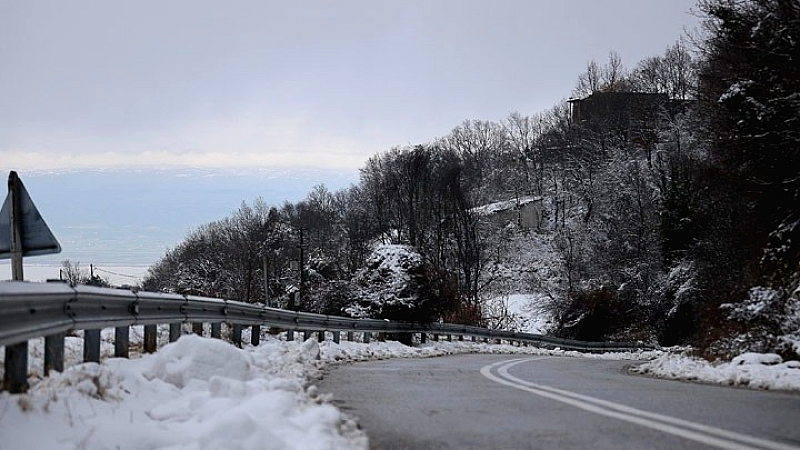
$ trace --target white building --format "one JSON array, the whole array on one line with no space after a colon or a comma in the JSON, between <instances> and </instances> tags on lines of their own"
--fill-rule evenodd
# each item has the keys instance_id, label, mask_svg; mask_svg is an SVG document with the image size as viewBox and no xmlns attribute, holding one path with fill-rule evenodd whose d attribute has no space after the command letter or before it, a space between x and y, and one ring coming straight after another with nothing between
<instances>
[{"instance_id":1,"label":"white building","mask_svg":"<svg viewBox=\"0 0 800 450\"><path fill-rule=\"evenodd\" d=\"M542 197L536 196L525 196L519 198L493 203L473 208L471 211L480 216L489 219L499 225L503 226L513 223L521 228L532 229L536 229L540 228L543 218L543 214Z\"/></svg>"}]
</instances>

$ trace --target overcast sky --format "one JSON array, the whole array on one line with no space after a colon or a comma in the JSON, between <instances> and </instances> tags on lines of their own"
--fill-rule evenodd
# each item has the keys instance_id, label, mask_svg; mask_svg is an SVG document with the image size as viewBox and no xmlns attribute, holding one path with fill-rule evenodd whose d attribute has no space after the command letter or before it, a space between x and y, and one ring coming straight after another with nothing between
<instances>
[{"instance_id":1,"label":"overcast sky","mask_svg":"<svg viewBox=\"0 0 800 450\"><path fill-rule=\"evenodd\" d=\"M616 50L629 68L645 57L659 54L699 22L689 11L696 1L692 0L344 1L74 1L0 0L0 169L24 170L105 167L314 167L355 170L371 155L398 145L421 143L444 135L465 119L503 120L513 110L527 115L548 109L569 95L589 59L604 62L610 49Z\"/></svg>"}]
</instances>

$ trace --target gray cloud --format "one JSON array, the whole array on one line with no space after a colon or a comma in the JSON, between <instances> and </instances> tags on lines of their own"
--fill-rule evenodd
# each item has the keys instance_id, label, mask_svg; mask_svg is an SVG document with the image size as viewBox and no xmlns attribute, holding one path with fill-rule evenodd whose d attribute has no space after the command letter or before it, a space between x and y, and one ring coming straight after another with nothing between
<instances>
[{"instance_id":1,"label":"gray cloud","mask_svg":"<svg viewBox=\"0 0 800 450\"><path fill-rule=\"evenodd\" d=\"M82 165L93 154L99 163L123 165L143 154L175 155L202 154L207 164L215 164L211 155L247 154L266 165L296 161L323 164L354 164L391 146L425 141L444 134L465 118L501 119L510 112L537 113L568 95L588 59L604 60L609 50L617 50L630 67L643 57L660 53L697 20L686 12L694 2L686 0L540 1L354 1L320 2L208 1L34 1L0 3L0 166L47 164L57 154L61 165ZM174 163L183 165L188 158L175 156Z\"/></svg>"}]
</instances>

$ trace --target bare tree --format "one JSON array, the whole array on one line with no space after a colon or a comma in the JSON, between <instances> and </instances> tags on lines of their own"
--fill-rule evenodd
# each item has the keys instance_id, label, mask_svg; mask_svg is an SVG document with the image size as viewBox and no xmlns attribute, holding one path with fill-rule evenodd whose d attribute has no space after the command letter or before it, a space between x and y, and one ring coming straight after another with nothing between
<instances>
[{"instance_id":1,"label":"bare tree","mask_svg":"<svg viewBox=\"0 0 800 450\"><path fill-rule=\"evenodd\" d=\"M609 53L607 62L602 70L602 79L601 88L608 91L622 91L627 90L627 72L624 67L620 56L617 52L612 50Z\"/></svg>"},{"instance_id":2,"label":"bare tree","mask_svg":"<svg viewBox=\"0 0 800 450\"><path fill-rule=\"evenodd\" d=\"M602 71L599 65L596 61L592 60L587 63L587 67L585 72L579 75L577 84L572 94L576 97L585 97L597 92L601 89L602 79Z\"/></svg>"},{"instance_id":3,"label":"bare tree","mask_svg":"<svg viewBox=\"0 0 800 450\"><path fill-rule=\"evenodd\" d=\"M439 145L452 151L460 157L463 162L464 172L468 187L476 194L480 193L486 179L485 175L494 168L494 157L500 153L507 145L506 129L495 121L467 120L451 131L445 138L440 141Z\"/></svg>"},{"instance_id":4,"label":"bare tree","mask_svg":"<svg viewBox=\"0 0 800 450\"><path fill-rule=\"evenodd\" d=\"M541 148L537 145L540 140L544 127L544 121L541 115L529 116L523 116L516 111L510 115L505 124L507 131L508 147L513 156L512 163L513 171L504 178L514 184L514 191L525 193L533 187L538 194L543 191L543 172L544 166Z\"/></svg>"},{"instance_id":5,"label":"bare tree","mask_svg":"<svg viewBox=\"0 0 800 450\"><path fill-rule=\"evenodd\" d=\"M79 267L81 262L73 262L68 259L61 262L62 269L60 269L61 279L74 286L75 285L84 283L88 278L87 272Z\"/></svg>"},{"instance_id":6,"label":"bare tree","mask_svg":"<svg viewBox=\"0 0 800 450\"><path fill-rule=\"evenodd\" d=\"M693 98L697 83L696 64L691 55L682 42L678 41L672 46L667 49L663 58L666 82L667 82L667 92L671 98L683 100Z\"/></svg>"},{"instance_id":7,"label":"bare tree","mask_svg":"<svg viewBox=\"0 0 800 450\"><path fill-rule=\"evenodd\" d=\"M668 47L663 56L648 57L640 61L630 78L634 89L643 92L668 94L670 98L684 100L694 98L697 85L697 65L692 55L682 42L678 41L672 46Z\"/></svg>"},{"instance_id":8,"label":"bare tree","mask_svg":"<svg viewBox=\"0 0 800 450\"><path fill-rule=\"evenodd\" d=\"M646 58L639 62L631 77L633 87L636 91L648 93L666 93L668 90L667 81L665 76L664 59L658 56Z\"/></svg>"}]
</instances>

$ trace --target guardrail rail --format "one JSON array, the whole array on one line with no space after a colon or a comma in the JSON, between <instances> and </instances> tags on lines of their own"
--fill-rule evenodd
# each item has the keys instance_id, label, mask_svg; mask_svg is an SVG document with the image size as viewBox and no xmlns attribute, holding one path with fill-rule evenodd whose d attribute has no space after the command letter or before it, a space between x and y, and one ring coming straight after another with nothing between
<instances>
[{"instance_id":1,"label":"guardrail rail","mask_svg":"<svg viewBox=\"0 0 800 450\"><path fill-rule=\"evenodd\" d=\"M123 290L59 283L35 283L14 281L0 283L0 345L6 345L4 387L13 393L27 391L28 340L45 337L44 374L51 370L64 371L64 346L66 331L84 330L83 360L100 362L100 333L102 329L115 328L115 357L128 357L130 326L144 325L143 351L151 353L156 351L157 324L169 324L169 342L179 339L182 323L192 323L194 332L202 334L202 323L211 323L211 337L220 338L223 322L231 328L231 341L240 347L242 343L242 327L252 326L251 343L258 346L261 326L276 327L287 330L287 340L293 340L295 331L302 331L304 340L310 338L315 331L321 341L326 332L331 332L334 341L338 343L342 332L346 332L347 340L354 340L354 333L362 333L362 342L369 342L373 333L419 333L422 343L430 336L433 340L471 337L474 342L479 339L582 351L610 351L653 350L651 346L634 343L576 341L535 334L445 323L412 323L370 319L358 319L284 310L235 301L184 295Z\"/></svg>"}]
</instances>

